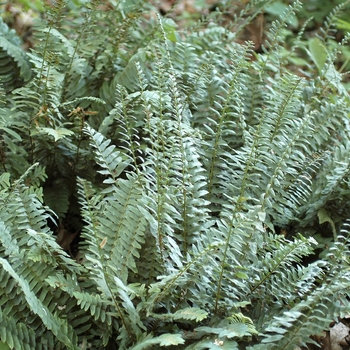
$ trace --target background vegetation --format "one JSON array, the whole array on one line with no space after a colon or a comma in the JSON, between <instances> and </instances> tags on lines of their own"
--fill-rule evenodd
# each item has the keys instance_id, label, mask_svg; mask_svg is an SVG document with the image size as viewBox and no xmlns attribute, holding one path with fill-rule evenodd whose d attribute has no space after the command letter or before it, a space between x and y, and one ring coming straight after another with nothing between
<instances>
[{"instance_id":1,"label":"background vegetation","mask_svg":"<svg viewBox=\"0 0 350 350\"><path fill-rule=\"evenodd\" d=\"M0 149L1 172L0 179L0 349L205 349L282 349L311 348L315 343L326 348L327 336L321 332L349 314L350 271L349 266L349 164L350 142L348 78L350 55L348 48L348 2L312 1L294 3L267 0L207 2L202 1L162 3L137 0L117 1L22 1L3 3L0 25L0 76L1 80Z\"/></svg>"}]
</instances>

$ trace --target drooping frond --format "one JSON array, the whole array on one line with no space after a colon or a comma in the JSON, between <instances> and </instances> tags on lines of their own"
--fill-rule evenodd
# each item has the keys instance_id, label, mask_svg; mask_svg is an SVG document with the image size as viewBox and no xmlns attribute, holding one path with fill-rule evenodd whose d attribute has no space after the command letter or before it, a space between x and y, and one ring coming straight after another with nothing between
<instances>
[{"instance_id":1,"label":"drooping frond","mask_svg":"<svg viewBox=\"0 0 350 350\"><path fill-rule=\"evenodd\" d=\"M10 185L6 184L6 195L2 197L0 222L1 230L1 235L0 239L2 256L0 260L2 266L1 289L1 317L8 326L2 336L2 341L19 348L41 348L41 336L54 344L62 344L73 349L77 349L77 335L67 320L62 317L62 313L65 303L69 303L68 298L60 291L50 287L46 279L56 275L58 268L71 273L77 268L73 261L64 253L46 227L49 216L39 201L35 192L23 183L24 179L32 176L28 171L23 177ZM16 220L12 220L10 213L16 213ZM24 331L24 328L35 329L35 331ZM16 324L13 324L13 320L22 320ZM57 306L62 307L61 311L57 312ZM32 183L36 181L35 176Z\"/></svg>"}]
</instances>

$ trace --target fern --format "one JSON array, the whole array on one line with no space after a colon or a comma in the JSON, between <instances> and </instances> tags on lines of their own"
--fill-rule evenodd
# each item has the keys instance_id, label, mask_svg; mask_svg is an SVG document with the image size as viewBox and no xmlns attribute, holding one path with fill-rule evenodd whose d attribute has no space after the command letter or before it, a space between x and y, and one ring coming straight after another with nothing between
<instances>
[{"instance_id":1,"label":"fern","mask_svg":"<svg viewBox=\"0 0 350 350\"><path fill-rule=\"evenodd\" d=\"M1 30L0 53L0 75L2 83L8 92L30 80L32 75L31 67L29 61L21 47L20 39L16 35L14 30L10 30L6 24L0 18L0 32Z\"/></svg>"},{"instance_id":2,"label":"fern","mask_svg":"<svg viewBox=\"0 0 350 350\"><path fill-rule=\"evenodd\" d=\"M22 52L18 39L1 21L0 63L1 87L0 262L2 266L0 282L0 343L14 349L76 349L80 348L157 349L167 346L182 349L292 349L314 342L310 337L328 328L331 322L348 314L349 280L348 272L349 146L348 95L336 66L337 56L348 37L332 49L332 27L343 6L336 8L327 21L321 37L313 42L323 47L325 58L322 65L310 51L310 73L301 77L290 71L286 54L285 28L289 17L301 8L299 0L271 25L262 53L254 53L252 43L240 45L234 41L239 33L270 1L253 1L228 25L224 16L232 2L226 2L219 11L183 32L176 32L176 22L153 14L153 7L145 1L111 2L108 12L98 0L74 10L66 1L56 1L38 22L35 35L37 43L31 53ZM291 47L292 53L305 48L302 30ZM70 245L56 237L57 228L63 226L70 235ZM14 69L8 72L6 67L10 62Z\"/></svg>"},{"instance_id":3,"label":"fern","mask_svg":"<svg viewBox=\"0 0 350 350\"><path fill-rule=\"evenodd\" d=\"M2 201L1 206L2 244L5 256L1 257L2 277L4 292L1 299L2 309L2 317L9 326L4 334L4 340L11 346L15 346L24 341L23 346L35 348L37 339L46 334L50 340L50 334L56 338L55 342L59 342L73 349L77 348L75 344L75 332L65 319L60 317L60 313L54 313L55 306L67 302L66 296L59 301L61 292L55 293L49 289L45 281L48 276L55 274L55 269L60 267L64 270L73 271L74 263L62 251L48 231L40 232L45 227L48 216L42 208L35 194L23 185L22 180L14 183L12 190ZM23 327L36 328L35 337L33 332L29 332L28 337L23 334ZM16 214L16 221L12 221L9 214L13 210ZM13 319L23 320L14 328ZM18 333L11 335L7 333L12 329L17 329ZM56 259L50 255L53 251L57 253ZM22 264L25 258L27 264Z\"/></svg>"}]
</instances>

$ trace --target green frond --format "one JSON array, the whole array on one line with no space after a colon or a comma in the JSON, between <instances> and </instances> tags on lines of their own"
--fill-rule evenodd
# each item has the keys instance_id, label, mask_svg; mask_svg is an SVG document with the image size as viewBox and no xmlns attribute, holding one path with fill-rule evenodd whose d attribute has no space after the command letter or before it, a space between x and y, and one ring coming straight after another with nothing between
<instances>
[{"instance_id":1,"label":"green frond","mask_svg":"<svg viewBox=\"0 0 350 350\"><path fill-rule=\"evenodd\" d=\"M286 28L291 16L294 16L296 11L300 10L302 5L301 1L296 0L285 10L278 20L273 21L269 30L267 34L267 39L262 47L266 54L266 56L260 56L258 64L260 65L259 69L261 76L265 69L277 72L280 68L280 52L282 49L282 44L284 39L283 32L283 28Z\"/></svg>"},{"instance_id":2,"label":"green frond","mask_svg":"<svg viewBox=\"0 0 350 350\"><path fill-rule=\"evenodd\" d=\"M86 129L86 133L90 136L91 144L95 152L96 156L96 163L104 170L99 170L99 173L110 178L104 181L104 183L108 184L117 182L117 179L129 164L129 160L122 157L121 153L115 149L115 145L110 145L110 140L104 138L103 135L95 131L91 128L87 126Z\"/></svg>"},{"instance_id":3,"label":"green frond","mask_svg":"<svg viewBox=\"0 0 350 350\"><path fill-rule=\"evenodd\" d=\"M186 276L189 272L192 276L194 270L195 271L200 267L202 262L209 256L214 252L215 254L219 248L223 245L219 243L216 243L209 245L202 249L187 262L185 266L184 266L175 273L170 274L165 276L161 276L161 281L152 284L149 291L150 295L147 303L151 312L154 307L171 293L172 293L179 287L186 288L188 283Z\"/></svg>"},{"instance_id":4,"label":"green frond","mask_svg":"<svg viewBox=\"0 0 350 350\"><path fill-rule=\"evenodd\" d=\"M6 317L2 312L0 308L0 320L2 327L0 337L2 344L7 344L10 348L23 349L25 350L34 349L36 345L36 336L34 330L29 328L23 323L18 323L12 318Z\"/></svg>"},{"instance_id":5,"label":"green frond","mask_svg":"<svg viewBox=\"0 0 350 350\"><path fill-rule=\"evenodd\" d=\"M347 239L341 236L342 242L333 245L325 252L325 256L331 256L334 261L331 269L329 264L325 261L309 265L309 267L299 269L298 274L289 281L293 286L298 288L297 299L295 293L291 294L293 289L290 290L289 302L286 300L289 306L288 311L284 308L280 309L280 315L274 317L273 321L266 321L262 326L267 328L264 331L265 335L261 344L254 346L248 349L294 349L296 346L313 342L310 336L315 334L319 334L328 327L336 315L344 315L348 309L347 303L343 301L349 295L348 270L348 263L345 255L349 248Z\"/></svg>"},{"instance_id":6,"label":"green frond","mask_svg":"<svg viewBox=\"0 0 350 350\"><path fill-rule=\"evenodd\" d=\"M111 299L111 309L110 314L120 319L122 325L127 334L131 334L131 328L137 335L140 331L141 322L128 294L129 291L125 283L128 277L128 271L137 271L135 260L139 257L139 250L141 246L144 227L146 221L142 212L137 209L132 203L128 203L128 193L122 191L132 191L132 187L137 182L123 180L118 181L119 193L118 197L110 198L106 198L103 207L103 217L90 217L89 207L92 203L93 197L87 201L86 194L90 192L89 187L82 182L80 184L81 201L83 206L84 219L88 225L84 230L85 246L85 257L89 263L85 266L95 275L94 279L98 288L104 297ZM93 304L89 300L89 296L87 295L82 305L90 309L93 314L102 308L96 308L96 302L92 300ZM133 218L134 214L139 215L139 220L135 220L135 227ZM117 278L117 274L122 279ZM112 203L116 201L115 205Z\"/></svg>"},{"instance_id":7,"label":"green frond","mask_svg":"<svg viewBox=\"0 0 350 350\"><path fill-rule=\"evenodd\" d=\"M21 47L21 43L14 30L10 30L8 26L3 21L0 17L0 30L1 34L0 39L0 78L1 82L6 89L11 90L22 85L24 83L29 81L32 75L31 66L29 61Z\"/></svg>"},{"instance_id":8,"label":"green frond","mask_svg":"<svg viewBox=\"0 0 350 350\"><path fill-rule=\"evenodd\" d=\"M18 239L24 236L26 229L32 229L48 233L48 229L46 227L47 221L50 217L49 213L42 205L38 197L39 196L43 196L41 190L35 190L35 183L45 178L42 167L32 175L31 172L37 166L35 165L30 168L24 173L20 179L15 181L11 186L7 188L7 192L0 202L1 212L0 216L4 223L12 230L12 235ZM33 187L29 187L24 184L25 180L29 182L33 179ZM16 213L16 217L13 217L12 213Z\"/></svg>"},{"instance_id":9,"label":"green frond","mask_svg":"<svg viewBox=\"0 0 350 350\"><path fill-rule=\"evenodd\" d=\"M19 249L18 244L15 238L12 237L9 229L1 220L0 222L0 228L2 233L0 237L1 244L2 246L2 250L4 247L4 254L8 256L14 256L19 255Z\"/></svg>"},{"instance_id":10,"label":"green frond","mask_svg":"<svg viewBox=\"0 0 350 350\"><path fill-rule=\"evenodd\" d=\"M280 281L285 280L292 285L298 281L302 282L301 275L305 273L309 278L311 273L320 272L317 263L310 272L305 268L300 268L300 264L303 258L312 254L317 243L313 238L307 239L303 237L295 238L293 242L287 242L281 237L274 235L265 238L269 248L263 251L264 256L258 256L255 262L258 269L249 273L251 279L250 284L250 291L246 297L256 300L257 304L267 305L275 300L285 300L293 294L292 291L293 287L284 289L280 289ZM264 290L264 300L258 301L261 290ZM257 271L259 271L258 278L256 276Z\"/></svg>"},{"instance_id":11,"label":"green frond","mask_svg":"<svg viewBox=\"0 0 350 350\"><path fill-rule=\"evenodd\" d=\"M77 304L84 310L90 312L91 316L93 316L94 320L110 326L112 324L111 313L109 310L111 309L112 303L106 300L101 298L98 294L96 295L75 291L77 292L73 292L73 296L77 299Z\"/></svg>"},{"instance_id":12,"label":"green frond","mask_svg":"<svg viewBox=\"0 0 350 350\"><path fill-rule=\"evenodd\" d=\"M330 14L327 17L325 21L324 26L322 26L321 31L323 35L323 39L326 40L333 39L336 31L335 28L337 18L339 17L344 9L350 3L349 1L345 1L340 4L334 7Z\"/></svg>"},{"instance_id":13,"label":"green frond","mask_svg":"<svg viewBox=\"0 0 350 350\"><path fill-rule=\"evenodd\" d=\"M205 157L210 161L205 164L208 175L208 193L207 198L216 206L212 206L210 210L220 210L221 205L224 201L221 194L227 183L227 178L231 171L229 152L232 146L236 146L231 141L236 133L240 134L241 122L244 122L244 105L240 102L246 88L244 80L247 78L243 72L247 64L247 59L250 49L248 44L242 51L238 51L232 54L232 61L237 63L233 66L229 67L230 73L229 83L222 80L220 92L224 94L221 98L220 94L217 100L211 109L213 113L213 117L209 119L210 123L206 123L204 145L206 152Z\"/></svg>"},{"instance_id":14,"label":"green frond","mask_svg":"<svg viewBox=\"0 0 350 350\"><path fill-rule=\"evenodd\" d=\"M160 347L164 347L173 345L174 346L182 344L185 342L181 335L182 334L174 334L166 333L168 334L163 334L157 337L148 338L144 339L136 345L131 348L133 350L141 350L146 349L152 347L153 350L155 345L159 344Z\"/></svg>"},{"instance_id":15,"label":"green frond","mask_svg":"<svg viewBox=\"0 0 350 350\"><path fill-rule=\"evenodd\" d=\"M114 107L110 112L109 116L104 120L100 128L103 127L104 133L108 133L108 129L113 129L113 138L117 139L120 148L130 161L130 165L135 172L139 174L140 172L139 166L142 166L143 161L142 154L142 149L138 140L140 139L139 132L137 128L141 122L137 118L135 109L133 107L137 102L138 93L129 95L124 87L117 85L115 93L117 97L117 101ZM132 96L136 95L135 100Z\"/></svg>"},{"instance_id":16,"label":"green frond","mask_svg":"<svg viewBox=\"0 0 350 350\"><path fill-rule=\"evenodd\" d=\"M323 286L317 288L305 299L297 304L289 310L284 312L280 317L276 317L274 321L270 323L266 330L266 336L261 345L255 346L251 349L262 349L264 345L269 349L294 349L296 345L299 345L313 342L310 337L312 334L319 334L329 326L333 319L335 309L335 314L345 313L348 308L339 307L342 303L336 300L344 293L348 295L349 285L347 281L348 273L343 271L340 281L338 272L327 274L327 278L323 282ZM339 282L332 285L335 280Z\"/></svg>"},{"instance_id":17,"label":"green frond","mask_svg":"<svg viewBox=\"0 0 350 350\"><path fill-rule=\"evenodd\" d=\"M47 228L47 221L50 217L49 212L43 206L37 197L41 193L33 188L25 186L24 181L34 186L44 178L43 169L34 165L19 179L10 184L9 177L2 176L5 195L2 200L0 229L1 255L0 260L2 267L0 309L1 316L12 332L10 337L6 332L1 335L1 340L10 346L15 346L19 349L41 349L40 337L44 336L49 343L56 344L61 343L70 348L75 349L78 340L75 332L62 315L64 303L68 303L68 298L59 291L51 290L45 280L55 275L58 268L73 273L80 267L67 256L57 244ZM13 210L16 214L16 218L12 221L10 214ZM24 327L36 330L24 332ZM61 305L62 309L56 309Z\"/></svg>"},{"instance_id":18,"label":"green frond","mask_svg":"<svg viewBox=\"0 0 350 350\"><path fill-rule=\"evenodd\" d=\"M119 275L123 281L127 281L128 269L137 273L136 261L140 256L140 251L145 241L144 237L149 225L148 223L146 210L144 208L148 205L142 197L142 193L138 187L137 179L124 180L120 179L118 182L118 187L110 198L106 199L105 204L105 210L99 220L100 228L104 235L104 242L106 249L110 255L110 259L115 262L118 267Z\"/></svg>"},{"instance_id":19,"label":"green frond","mask_svg":"<svg viewBox=\"0 0 350 350\"><path fill-rule=\"evenodd\" d=\"M144 49L139 49L135 55L129 59L127 64L124 69L117 74L115 78L115 83L120 85L132 92L135 91L138 86L138 80L137 69L135 63L141 65L141 67L145 67L145 63L147 60L147 51Z\"/></svg>"},{"instance_id":20,"label":"green frond","mask_svg":"<svg viewBox=\"0 0 350 350\"><path fill-rule=\"evenodd\" d=\"M19 276L16 272L8 262L4 259L0 257L0 263L2 266L4 271L8 274L8 278L12 278L17 283L18 287L18 291L25 300L28 306L33 313L39 317L47 329L51 331L57 338L61 342L71 349L78 349L78 347L74 346L75 340L75 335L73 329L65 322L63 320L52 314L42 302L41 300L37 298L33 290L33 286L30 286L24 278L22 278L26 276Z\"/></svg>"}]
</instances>

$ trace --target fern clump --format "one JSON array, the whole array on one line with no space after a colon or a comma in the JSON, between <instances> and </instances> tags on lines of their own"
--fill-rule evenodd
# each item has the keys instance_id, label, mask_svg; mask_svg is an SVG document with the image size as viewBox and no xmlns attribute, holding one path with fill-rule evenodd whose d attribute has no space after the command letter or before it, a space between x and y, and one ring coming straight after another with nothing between
<instances>
[{"instance_id":1,"label":"fern clump","mask_svg":"<svg viewBox=\"0 0 350 350\"><path fill-rule=\"evenodd\" d=\"M289 18L300 10L302 4L298 0L272 23L261 53L255 52L252 42L237 44L237 33L264 9L266 1L253 1L230 23L224 20L224 13L217 11L188 30L178 31L173 20L155 15L155 9L143 1L111 3L107 10L98 0L79 7L83 21L65 0L48 7L45 16L35 27L36 43L31 53L22 51L18 37L0 22L4 37L0 43L1 92L0 261L2 266L0 288L0 345L7 349L156 349L168 346L180 349L293 349L315 341L311 336L320 334L333 321L349 313L348 301L350 286L348 273L349 235L348 223L349 193L349 97L335 62L348 36L335 48L331 36L333 25L343 6L337 7L326 22L325 29L312 44L326 54L323 63L310 53L309 74L296 74L289 65L285 52L305 49L302 31L290 48L285 45L285 30ZM9 63L15 68L11 72L4 68Z\"/></svg>"}]
</instances>

